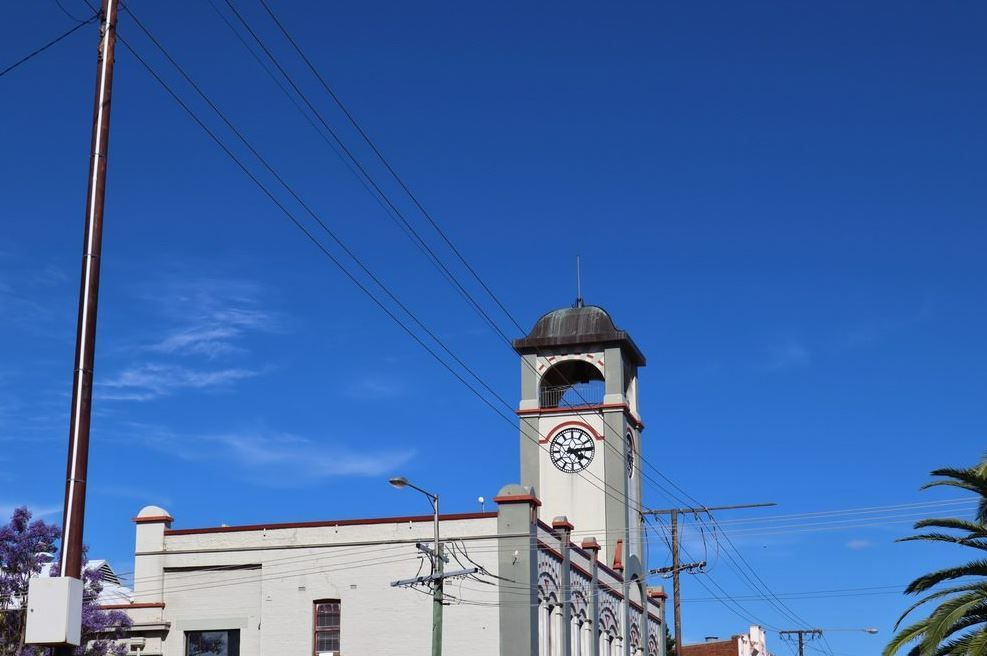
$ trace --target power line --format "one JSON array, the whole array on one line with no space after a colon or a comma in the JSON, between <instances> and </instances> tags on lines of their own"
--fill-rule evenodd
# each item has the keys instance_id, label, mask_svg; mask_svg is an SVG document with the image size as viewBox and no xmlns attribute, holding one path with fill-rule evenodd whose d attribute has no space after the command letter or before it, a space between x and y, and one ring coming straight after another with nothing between
<instances>
[{"instance_id":1,"label":"power line","mask_svg":"<svg viewBox=\"0 0 987 656\"><path fill-rule=\"evenodd\" d=\"M141 57L127 41L120 37L121 42L156 80L241 170L310 241L327 257L363 292L391 319L479 399L513 428L517 428L516 420L500 411L481 393L447 362L432 349L368 288L334 255L319 240L229 148L177 94L149 64L146 60ZM627 497L619 490L591 472L578 472L582 477L599 490L623 503L628 501ZM547 451L546 447L522 429L522 435L537 444L540 449ZM586 478L586 473L604 484L602 488ZM134 11L127 9L132 17ZM507 407L512 407L500 398ZM607 488L613 489L615 493L609 492ZM250 147L251 151L256 153L256 150ZM242 134L237 135L243 140Z\"/></svg>"},{"instance_id":2,"label":"power line","mask_svg":"<svg viewBox=\"0 0 987 656\"><path fill-rule=\"evenodd\" d=\"M78 23L84 23L85 21L77 17L66 9L60 0L53 0L56 5L61 11L61 12L74 21Z\"/></svg>"},{"instance_id":3,"label":"power line","mask_svg":"<svg viewBox=\"0 0 987 656\"><path fill-rule=\"evenodd\" d=\"M347 247L300 197L265 159L257 151L242 134L208 97L202 90L190 77L184 70L164 48L156 38L150 33L148 29L129 8L126 8L127 12L133 17L138 25L173 65L178 69L180 73L186 80L217 114L251 152L291 195L298 202L303 206L306 210L333 239L382 290L395 302L445 351L486 389L497 398L506 409L513 412L513 406L510 404L498 394L464 362L459 358L402 303ZM390 317L395 320L415 339L435 357L475 394L496 412L497 412L490 402L481 395L465 381L426 345L396 317L392 316ZM261 47L268 53L272 60L296 91L301 94L300 90L297 85L289 78L281 65L273 57L270 52L259 39L250 27L237 12L237 15L258 42ZM475 300L469 297L477 308L498 332L509 345L510 341L482 309ZM375 301L386 313L388 311L372 293L364 287L347 271L343 268L344 272L366 293L370 294ZM611 485L607 485L604 480L589 472L586 472L601 482L606 487L613 489L620 497L624 497L621 501L627 500L624 493ZM508 418L502 413L497 413L511 423L512 427L517 427L515 418ZM365 171L347 150L347 152L355 164L367 175ZM313 111L316 111L306 97L302 96L302 98ZM528 439L532 439L532 437L526 433L524 429L521 429L522 435ZM297 226L301 227L296 218L292 214L291 219ZM616 452L617 450L615 446L604 442L604 445L609 447ZM270 191L264 186L263 191L276 201L270 194ZM542 450L548 450L536 440L534 440ZM320 119L327 128L331 130L328 125L320 115ZM303 229L310 240L314 238L312 235ZM324 248L318 240L313 240L320 248ZM468 296L468 292L459 284L460 289ZM345 149L345 145L336 137L338 143ZM191 111L185 104L179 101L187 111ZM380 187L371 180L371 184L377 189ZM213 139L216 140L216 136L207 129ZM242 169L243 165L239 160L235 160ZM173 91L166 86L167 90L174 95ZM148 66L145 61L141 61L147 68ZM280 207L284 213L287 208ZM539 436L544 438L545 436L538 432ZM654 482L661 489L660 483ZM225 146L221 144L224 150L228 150ZM604 416L603 421L609 425ZM338 262L336 262L337 266L343 266ZM259 180L254 179L255 183L259 183ZM599 489L603 489L596 485L593 486ZM236 9L230 5L235 13ZM200 120L192 114L197 121ZM409 229L414 230L409 224ZM393 203L387 203L392 207ZM248 172L251 177L255 177L254 176ZM152 75L156 76L152 70ZM159 77L159 82L163 82ZM227 154L231 154L230 150Z\"/></svg>"},{"instance_id":4,"label":"power line","mask_svg":"<svg viewBox=\"0 0 987 656\"><path fill-rule=\"evenodd\" d=\"M332 88L275 14L265 0L259 0L286 39L292 46L360 135L415 205L461 262L522 334L524 329L459 250L390 163Z\"/></svg>"},{"instance_id":5,"label":"power line","mask_svg":"<svg viewBox=\"0 0 987 656\"><path fill-rule=\"evenodd\" d=\"M364 184L379 202L383 198L382 206L392 219L399 221L399 225L409 236L416 245L444 275L447 280L500 337L508 347L512 347L510 339L484 309L481 305L442 261L369 173L301 89L270 49L237 9L230 0L225 0L226 4L233 12L243 26L292 88L333 137L335 144L327 141L340 156L344 153L353 172ZM266 7L274 20L342 110L347 117L430 222L443 237L490 294L488 285L480 279L474 268L470 266L463 255L452 243L434 220L383 156L379 150L315 67L273 13ZM682 501L642 470L642 473L659 491L680 503ZM640 460L668 481L672 481L644 458L643 453L639 453ZM604 442L604 446L621 455L615 445ZM604 424L614 430L601 411L599 414ZM520 331L525 330L510 316ZM496 302L506 311L501 302L494 297ZM523 360L521 361L533 370L533 366ZM505 403L512 411L514 406ZM324 135L316 128L320 135L325 139ZM582 396L577 389L576 394ZM227 20L227 25L233 29Z\"/></svg>"},{"instance_id":6,"label":"power line","mask_svg":"<svg viewBox=\"0 0 987 656\"><path fill-rule=\"evenodd\" d=\"M485 403L492 408L496 412L509 421L509 422L512 426L512 427L516 425L514 419L507 419L503 414L498 412L487 399L474 388L466 381L460 376L443 360L433 351L418 338L414 333L414 332L409 329L402 323L401 323L399 319L391 313L388 310L384 305L380 303L380 301L373 296L372 295L366 288L361 285L361 288L369 294L371 294L372 298L381 306L381 309L388 313L391 317L393 320L398 321L401 326L414 338L427 350L438 360L452 373L460 380L460 382L464 384ZM314 236L309 233L298 221L293 215L290 217L295 224L306 233L306 236L315 243L320 249L324 251L326 255L332 257L326 249L321 244L318 240L314 238ZM274 202L283 210L281 211L286 211L286 207L285 209L276 198L272 195L270 191L261 185L262 189L271 199ZM258 179L249 172L239 160L237 160L238 165L245 170L243 171L249 175L255 182L256 183L260 184ZM355 282L359 284L359 281L352 277L352 274L351 274L347 271L342 266L340 262L336 261L338 267L343 268L343 269L345 273L351 277L354 281ZM675 484L671 482L668 478L661 474L663 478L664 478L670 482L677 489L684 493L684 490ZM223 147L225 151L226 150L227 150L227 154L232 156L232 154L224 145L220 143L221 147ZM289 83L290 83L294 86L296 86L293 82L292 83L289 78ZM231 4L231 9L233 9L235 13L236 12L235 7L234 9ZM478 305L474 299L473 301L474 305ZM654 466L649 463L648 462L649 466L651 466L654 470ZM530 439L531 439L531 436L527 435L524 435ZM245 26L248 27L248 31L253 31L249 29L249 26ZM276 65L278 65L280 69L281 68L277 63L275 60ZM482 312L482 308L478 308L481 312ZM211 134L210 137L212 135L215 140L215 136ZM261 43L262 48L264 48L263 44ZM326 124L327 130L328 128L328 124ZM444 270L448 271L448 268ZM208 127L207 129L206 127L207 131L208 133ZM642 461L644 460L642 456ZM242 21L242 17L240 17L241 19ZM256 39L256 35L254 35L255 37ZM282 72L284 72L283 70L282 68ZM161 81L160 79L159 77L159 81ZM303 99L305 99L304 97L303 95ZM205 127L204 125L201 127ZM522 432L524 432L523 430L522 428ZM290 212L287 213L290 214ZM146 67L146 62L145 65ZM297 86L296 88L297 91ZM307 103L307 98L306 101ZM200 124L201 126L201 121ZM434 252L433 255L434 257ZM748 566L749 568L749 563Z\"/></svg>"},{"instance_id":7,"label":"power line","mask_svg":"<svg viewBox=\"0 0 987 656\"><path fill-rule=\"evenodd\" d=\"M33 51L29 53L17 61L0 71L0 78L37 56L44 52L83 27L95 21L99 18L98 12L88 19L79 23L62 34Z\"/></svg>"}]
</instances>

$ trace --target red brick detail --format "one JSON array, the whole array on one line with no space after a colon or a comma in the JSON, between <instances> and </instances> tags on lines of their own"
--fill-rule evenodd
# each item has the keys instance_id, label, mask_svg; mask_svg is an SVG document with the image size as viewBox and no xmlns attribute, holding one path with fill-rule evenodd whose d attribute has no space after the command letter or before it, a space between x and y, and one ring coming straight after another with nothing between
<instances>
[{"instance_id":1,"label":"red brick detail","mask_svg":"<svg viewBox=\"0 0 987 656\"><path fill-rule=\"evenodd\" d=\"M600 441L604 441L604 437L602 436L590 425L580 421L568 421L559 424L552 429L543 439L539 440L539 443L544 444L550 442L553 437L563 429L568 426L576 426L592 434L595 440Z\"/></svg>"},{"instance_id":2,"label":"red brick detail","mask_svg":"<svg viewBox=\"0 0 987 656\"><path fill-rule=\"evenodd\" d=\"M493 501L498 504L527 503L533 506L540 507L541 503L539 499L533 495L529 494L527 495L511 495L494 497Z\"/></svg>"},{"instance_id":3,"label":"red brick detail","mask_svg":"<svg viewBox=\"0 0 987 656\"><path fill-rule=\"evenodd\" d=\"M570 531L574 529L574 525L568 521L559 521L553 520L551 525L553 529L566 530Z\"/></svg>"},{"instance_id":4,"label":"red brick detail","mask_svg":"<svg viewBox=\"0 0 987 656\"><path fill-rule=\"evenodd\" d=\"M590 551L598 552L601 548L599 544L595 538L587 538L582 541L581 546L582 549Z\"/></svg>"},{"instance_id":5,"label":"red brick detail","mask_svg":"<svg viewBox=\"0 0 987 656\"><path fill-rule=\"evenodd\" d=\"M579 414L590 412L598 412L606 410L623 410L631 424L639 430L644 430L644 423L630 411L630 407L626 404L602 404L600 405L575 407L551 408L541 408L521 409L514 411L517 415L521 416L562 413Z\"/></svg>"},{"instance_id":6,"label":"red brick detail","mask_svg":"<svg viewBox=\"0 0 987 656\"><path fill-rule=\"evenodd\" d=\"M164 523L169 524L173 522L174 518L168 515L161 515L157 516L134 517L133 522L137 524L156 523Z\"/></svg>"},{"instance_id":7,"label":"red brick detail","mask_svg":"<svg viewBox=\"0 0 987 656\"><path fill-rule=\"evenodd\" d=\"M184 529L166 530L164 535L169 536L215 533L224 533L286 529L334 527L401 523L434 522L433 514L432 515L411 516L359 519L352 519L329 521L319 521L288 523L280 523L215 527ZM440 515L440 521L451 521L493 518L498 517L496 512L445 514Z\"/></svg>"},{"instance_id":8,"label":"red brick detail","mask_svg":"<svg viewBox=\"0 0 987 656\"><path fill-rule=\"evenodd\" d=\"M657 599L664 600L668 598L668 594L663 591L657 590L652 590L648 592L648 597L652 599Z\"/></svg>"},{"instance_id":9,"label":"red brick detail","mask_svg":"<svg viewBox=\"0 0 987 656\"><path fill-rule=\"evenodd\" d=\"M98 609L105 610L121 610L138 609L165 608L165 603L161 602L143 602L141 603L115 604L110 604L100 605Z\"/></svg>"},{"instance_id":10,"label":"red brick detail","mask_svg":"<svg viewBox=\"0 0 987 656\"><path fill-rule=\"evenodd\" d=\"M623 565L623 539L619 539L616 541L613 565L613 569L622 573L624 568Z\"/></svg>"},{"instance_id":11,"label":"red brick detail","mask_svg":"<svg viewBox=\"0 0 987 656\"><path fill-rule=\"evenodd\" d=\"M729 639L720 641L700 643L691 645L684 645L681 650L682 656L738 656L740 652L739 637L735 636Z\"/></svg>"}]
</instances>

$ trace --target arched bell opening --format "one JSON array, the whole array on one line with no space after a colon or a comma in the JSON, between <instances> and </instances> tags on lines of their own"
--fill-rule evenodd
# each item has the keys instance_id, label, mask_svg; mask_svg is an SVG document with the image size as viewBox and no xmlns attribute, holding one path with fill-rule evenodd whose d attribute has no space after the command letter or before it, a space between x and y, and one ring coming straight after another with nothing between
<instances>
[{"instance_id":1,"label":"arched bell opening","mask_svg":"<svg viewBox=\"0 0 987 656\"><path fill-rule=\"evenodd\" d=\"M557 364L545 372L540 381L539 400L541 408L564 408L597 405L602 404L605 393L605 382L603 373L591 363L583 360L567 360Z\"/></svg>"}]
</instances>

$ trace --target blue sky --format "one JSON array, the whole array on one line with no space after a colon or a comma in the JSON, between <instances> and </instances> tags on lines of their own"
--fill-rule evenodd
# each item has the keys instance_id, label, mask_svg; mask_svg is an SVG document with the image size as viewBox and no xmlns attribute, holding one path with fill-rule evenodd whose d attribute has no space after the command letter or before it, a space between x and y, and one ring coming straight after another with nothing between
<instances>
[{"instance_id":1,"label":"blue sky","mask_svg":"<svg viewBox=\"0 0 987 656\"><path fill-rule=\"evenodd\" d=\"M276 2L285 22L428 209L523 326L574 298L573 258L581 254L586 301L605 306L650 357L641 381L646 459L705 504L778 501L777 515L956 498L957 493L916 491L933 467L971 464L984 450L987 313L983 301L987 147L984 125L987 8L978 3L727 2L594 4L320 3ZM469 510L517 477L518 433L476 399L376 308L296 231L121 47L113 110L86 542L123 572L132 569L133 514L147 502L166 506L180 526L418 513L424 502L382 482L399 472L441 492L446 510ZM0 79L4 157L0 162L0 340L0 511L24 502L55 520L61 503L96 36L88 28ZM517 399L518 360L411 243L252 59L207 2L133 3L138 15L301 194L410 308L509 402ZM898 585L955 557L949 551L893 543L907 523L860 522L842 530L813 530L800 518L773 532L737 524L736 545L775 593ZM896 593L787 601L808 622L823 627L878 626L882 637L835 632L828 637L837 656L877 652L904 602ZM0 65L11 62L73 25L54 1L9 6L0 41ZM342 118L252 0L241 6L332 123ZM688 601L685 638L739 633L745 622L714 602ZM214 125L219 125L124 15L119 30ZM467 275L403 197L400 206L458 275ZM753 593L723 561L709 574L733 596ZM748 600L745 608L774 626L793 624L765 601ZM384 172L349 130L342 137L382 182ZM709 596L687 576L684 598ZM672 502L652 487L645 496L656 507ZM503 331L520 332L489 304ZM65 9L82 16L82 1L62 0ZM690 550L702 550L700 536L688 532Z\"/></svg>"}]
</instances>

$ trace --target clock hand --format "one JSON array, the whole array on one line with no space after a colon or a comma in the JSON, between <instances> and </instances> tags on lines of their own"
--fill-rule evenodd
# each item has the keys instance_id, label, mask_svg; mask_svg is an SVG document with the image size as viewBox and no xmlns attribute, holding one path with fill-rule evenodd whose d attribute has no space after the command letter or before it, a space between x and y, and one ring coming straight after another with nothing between
<instances>
[{"instance_id":1,"label":"clock hand","mask_svg":"<svg viewBox=\"0 0 987 656\"><path fill-rule=\"evenodd\" d=\"M582 452L588 451L593 449L593 447L583 447L579 448L567 448L567 452L575 454Z\"/></svg>"}]
</instances>

